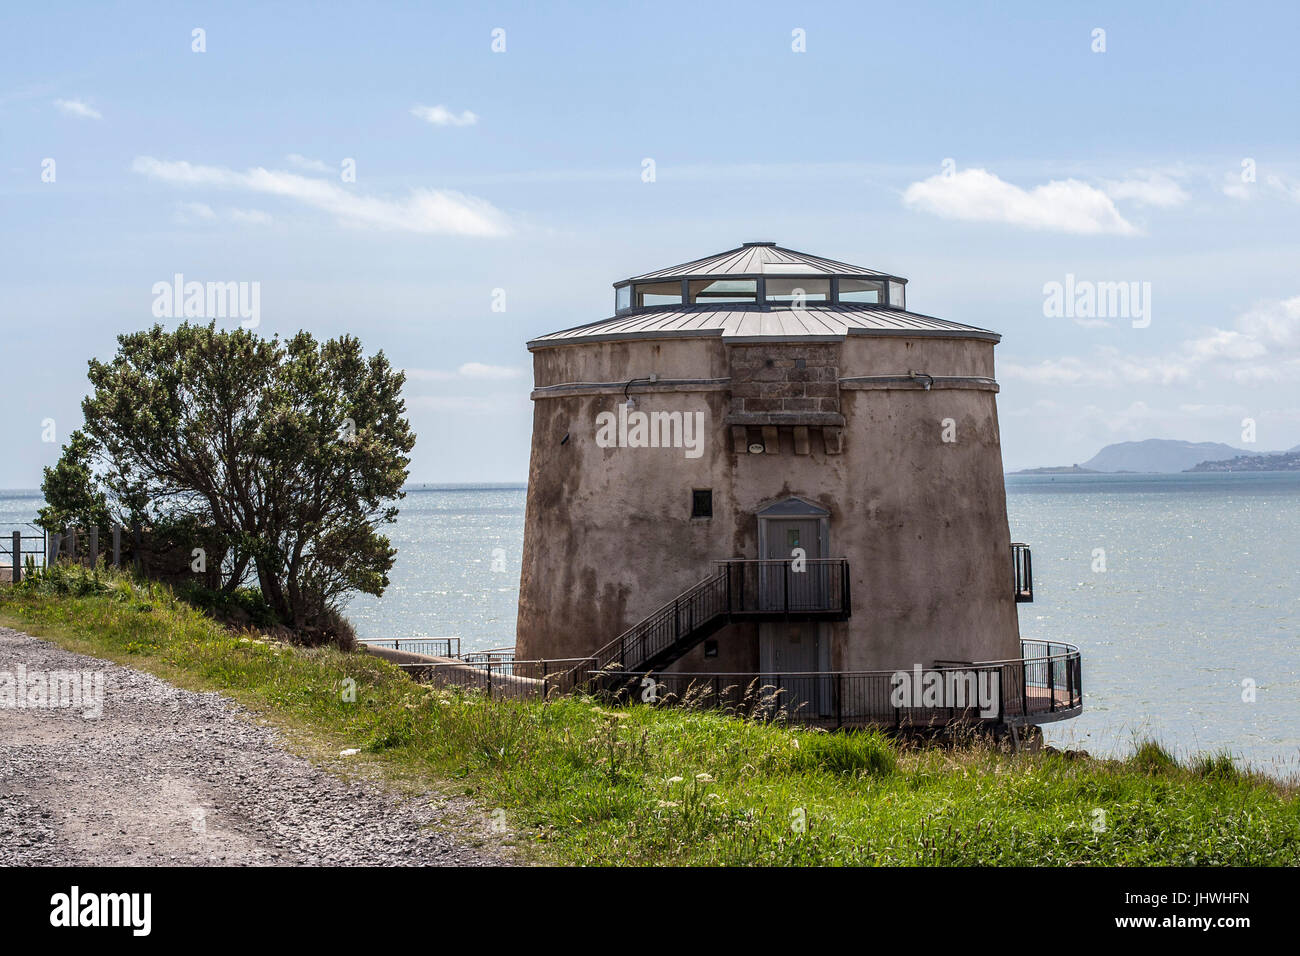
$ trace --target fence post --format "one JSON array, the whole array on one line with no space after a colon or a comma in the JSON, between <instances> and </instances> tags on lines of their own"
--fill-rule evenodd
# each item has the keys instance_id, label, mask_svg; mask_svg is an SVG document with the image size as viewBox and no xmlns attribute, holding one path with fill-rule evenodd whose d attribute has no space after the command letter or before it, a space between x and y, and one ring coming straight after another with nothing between
<instances>
[{"instance_id":1,"label":"fence post","mask_svg":"<svg viewBox=\"0 0 1300 956\"><path fill-rule=\"evenodd\" d=\"M842 703L843 691L842 687L843 677L843 673L837 673L835 681L835 704L836 724L837 728L842 727L843 723L842 716Z\"/></svg>"},{"instance_id":2,"label":"fence post","mask_svg":"<svg viewBox=\"0 0 1300 956\"><path fill-rule=\"evenodd\" d=\"M1028 686L1027 673L1028 659L1024 656L1025 650L1022 643L1022 716L1028 716L1029 712L1028 706Z\"/></svg>"},{"instance_id":3,"label":"fence post","mask_svg":"<svg viewBox=\"0 0 1300 956\"><path fill-rule=\"evenodd\" d=\"M69 526L65 526L65 539L69 542L70 554L71 559L75 562L78 560L78 536L75 527Z\"/></svg>"},{"instance_id":4,"label":"fence post","mask_svg":"<svg viewBox=\"0 0 1300 956\"><path fill-rule=\"evenodd\" d=\"M54 564L57 559L60 543L60 535L56 532L50 532L46 531L46 565L47 569Z\"/></svg>"},{"instance_id":5,"label":"fence post","mask_svg":"<svg viewBox=\"0 0 1300 956\"><path fill-rule=\"evenodd\" d=\"M121 537L121 526L115 523L112 528L113 567L116 569L120 567Z\"/></svg>"},{"instance_id":6,"label":"fence post","mask_svg":"<svg viewBox=\"0 0 1300 956\"><path fill-rule=\"evenodd\" d=\"M1051 648L1049 643L1047 661L1049 700L1049 712L1055 712L1055 699L1054 662L1051 653Z\"/></svg>"},{"instance_id":7,"label":"fence post","mask_svg":"<svg viewBox=\"0 0 1300 956\"><path fill-rule=\"evenodd\" d=\"M12 562L11 583L16 584L20 583L22 572L21 549L21 531L14 531L12 534Z\"/></svg>"},{"instance_id":8,"label":"fence post","mask_svg":"<svg viewBox=\"0 0 1300 956\"><path fill-rule=\"evenodd\" d=\"M90 527L89 536L90 560L92 568L97 565L98 557L98 525Z\"/></svg>"},{"instance_id":9,"label":"fence post","mask_svg":"<svg viewBox=\"0 0 1300 956\"><path fill-rule=\"evenodd\" d=\"M133 540L133 564L134 570L138 573L141 568L141 540L142 538L141 527L139 519L135 519L132 526Z\"/></svg>"}]
</instances>

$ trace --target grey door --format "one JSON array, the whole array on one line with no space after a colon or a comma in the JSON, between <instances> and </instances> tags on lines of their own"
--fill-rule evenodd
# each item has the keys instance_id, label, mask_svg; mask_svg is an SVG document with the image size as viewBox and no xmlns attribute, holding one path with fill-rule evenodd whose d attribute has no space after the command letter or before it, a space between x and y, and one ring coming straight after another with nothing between
<instances>
[{"instance_id":1,"label":"grey door","mask_svg":"<svg viewBox=\"0 0 1300 956\"><path fill-rule=\"evenodd\" d=\"M760 592L766 609L798 611L818 610L824 606L825 593L824 570L812 562L821 557L820 520L813 518L765 519L765 560L792 563L764 565ZM799 571L793 561L797 549L802 549L806 563Z\"/></svg>"}]
</instances>

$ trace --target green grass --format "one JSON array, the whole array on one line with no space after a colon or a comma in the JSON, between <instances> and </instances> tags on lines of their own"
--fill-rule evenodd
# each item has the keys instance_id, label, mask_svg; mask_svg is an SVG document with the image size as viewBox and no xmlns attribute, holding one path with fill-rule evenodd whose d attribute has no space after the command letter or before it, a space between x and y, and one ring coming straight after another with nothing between
<instances>
[{"instance_id":1,"label":"green grass","mask_svg":"<svg viewBox=\"0 0 1300 956\"><path fill-rule=\"evenodd\" d=\"M296 647L223 629L160 586L138 584L123 576L67 572L62 580L0 590L0 621L78 650L125 663L191 688L221 690L288 731L295 742L318 757L355 747L363 752L349 759L392 778L470 796L488 820L501 809L516 841L536 858L560 862L621 864L1294 865L1300 862L1300 801L1293 786L1240 772L1225 753L1202 756L1183 766L1154 742L1143 742L1128 761L1104 761L1074 754L1010 754L976 740L957 748L900 744L873 733L835 734L747 722L716 713L644 706L612 710L584 697L535 702L489 701L474 693L441 691L409 682L397 668L370 656ZM355 681L355 702L345 700L349 680Z\"/></svg>"}]
</instances>

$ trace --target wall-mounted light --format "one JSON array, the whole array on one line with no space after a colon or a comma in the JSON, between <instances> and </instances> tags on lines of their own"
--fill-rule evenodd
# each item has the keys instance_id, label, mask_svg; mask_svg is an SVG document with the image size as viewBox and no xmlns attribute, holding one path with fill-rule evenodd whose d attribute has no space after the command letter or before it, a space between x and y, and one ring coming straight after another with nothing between
<instances>
[{"instance_id":1,"label":"wall-mounted light","mask_svg":"<svg viewBox=\"0 0 1300 956\"><path fill-rule=\"evenodd\" d=\"M748 450L750 454L762 454L765 450L765 446L761 443L755 442L748 445Z\"/></svg>"}]
</instances>

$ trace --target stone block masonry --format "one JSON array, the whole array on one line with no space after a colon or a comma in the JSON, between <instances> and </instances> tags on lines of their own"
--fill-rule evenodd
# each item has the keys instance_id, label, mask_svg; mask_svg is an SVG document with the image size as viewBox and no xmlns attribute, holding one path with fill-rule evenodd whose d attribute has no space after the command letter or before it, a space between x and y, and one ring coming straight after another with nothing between
<instances>
[{"instance_id":1,"label":"stone block masonry","mask_svg":"<svg viewBox=\"0 0 1300 956\"><path fill-rule=\"evenodd\" d=\"M838 415L840 411L839 388L840 343L766 343L729 345L727 351L731 388L730 412L734 417L750 420L756 415L780 415L783 420L790 415Z\"/></svg>"}]
</instances>

